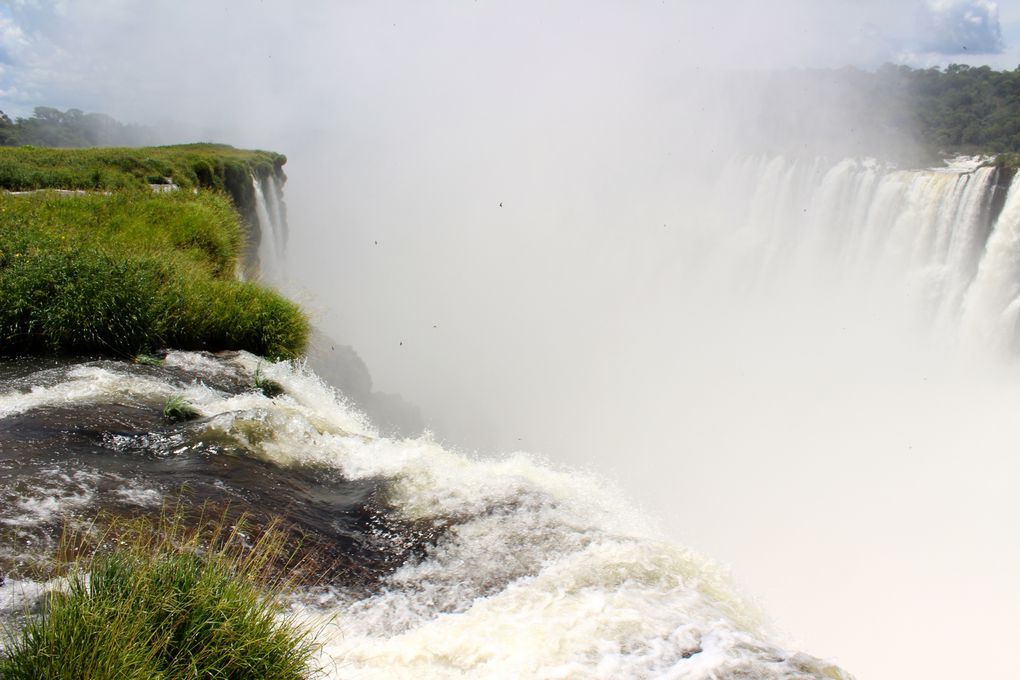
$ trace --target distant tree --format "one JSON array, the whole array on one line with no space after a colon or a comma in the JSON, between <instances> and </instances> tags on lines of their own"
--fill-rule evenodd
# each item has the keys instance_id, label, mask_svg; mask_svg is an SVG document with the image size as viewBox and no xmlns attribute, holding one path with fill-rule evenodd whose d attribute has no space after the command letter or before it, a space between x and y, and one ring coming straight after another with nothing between
<instances>
[{"instance_id":1,"label":"distant tree","mask_svg":"<svg viewBox=\"0 0 1020 680\"><path fill-rule=\"evenodd\" d=\"M150 143L154 136L151 129L138 126L125 125L104 114L90 113L74 108L64 111L51 107L39 106L34 108L32 117L12 120L0 111L0 145L29 145L53 147L138 146Z\"/></svg>"},{"instance_id":2,"label":"distant tree","mask_svg":"<svg viewBox=\"0 0 1020 680\"><path fill-rule=\"evenodd\" d=\"M787 71L774 73L770 85L775 91L753 101L766 134L748 135L752 141L761 139L780 148L812 148L815 143L831 148L837 138L847 137L841 152L899 159L896 154L912 154L914 162L955 153L1020 153L1020 66L1011 71L996 71L987 66L951 64L944 68L914 69L904 65L885 64L872 73L853 68ZM838 111L842 117L833 122L811 118L817 110ZM852 125L854 135L847 135Z\"/></svg>"},{"instance_id":3,"label":"distant tree","mask_svg":"<svg viewBox=\"0 0 1020 680\"><path fill-rule=\"evenodd\" d=\"M17 145L18 136L18 132L15 124L7 114L0 110L0 146L12 146Z\"/></svg>"}]
</instances>

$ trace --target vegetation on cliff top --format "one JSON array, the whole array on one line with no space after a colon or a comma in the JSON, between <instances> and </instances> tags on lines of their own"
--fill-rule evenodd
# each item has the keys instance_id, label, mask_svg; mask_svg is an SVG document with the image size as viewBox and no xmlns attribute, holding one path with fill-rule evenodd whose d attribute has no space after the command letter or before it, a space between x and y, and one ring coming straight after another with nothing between
<instances>
[{"instance_id":1,"label":"vegetation on cliff top","mask_svg":"<svg viewBox=\"0 0 1020 680\"><path fill-rule=\"evenodd\" d=\"M14 191L46 189L117 190L133 188L146 188L151 184L174 184L183 189L204 188L225 191L237 197L236 185L249 186L252 173L262 176L280 170L287 158L275 152L241 150L225 145L205 143L157 147L129 148L91 148L85 149L47 148L28 146L0 148L0 187Z\"/></svg>"},{"instance_id":2,"label":"vegetation on cliff top","mask_svg":"<svg viewBox=\"0 0 1020 680\"><path fill-rule=\"evenodd\" d=\"M0 354L47 353L105 353L127 357L165 347L185 349L243 349L274 358L295 356L304 351L309 325L298 307L270 289L233 278L242 235L236 214L223 194L139 193L67 197L45 192L26 196L0 195L0 350Z\"/></svg>"},{"instance_id":3,"label":"vegetation on cliff top","mask_svg":"<svg viewBox=\"0 0 1020 680\"><path fill-rule=\"evenodd\" d=\"M65 186L59 178L91 168L110 181L102 187L144 186L103 193L69 195L46 191L24 195L0 193L0 355L44 353L103 353L128 357L166 347L213 350L244 349L272 358L291 358L304 352L309 329L307 319L297 306L270 289L236 279L237 262L244 239L240 219L225 193L218 191L153 193L146 185L147 178L139 169L160 156L174 167L194 168L192 149L204 150L220 167L259 159L270 164L283 157L259 152L219 152L220 147L201 146L151 149L130 150L0 149L0 166L12 174L0 177L0 187L8 187L10 176L32 176L45 186ZM125 160L111 172L106 162L111 158ZM173 171L175 182L185 176Z\"/></svg>"}]
</instances>

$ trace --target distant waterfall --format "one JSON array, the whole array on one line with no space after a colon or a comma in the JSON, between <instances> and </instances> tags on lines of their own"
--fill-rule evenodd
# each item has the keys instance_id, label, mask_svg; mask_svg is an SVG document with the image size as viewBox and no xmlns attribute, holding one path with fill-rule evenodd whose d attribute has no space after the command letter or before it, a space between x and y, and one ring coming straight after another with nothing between
<instances>
[{"instance_id":1,"label":"distant waterfall","mask_svg":"<svg viewBox=\"0 0 1020 680\"><path fill-rule=\"evenodd\" d=\"M743 251L741 276L755 284L807 269L825 268L845 284L859 290L884 286L895 280L930 323L968 343L1004 347L1013 344L1020 307L1020 189L1014 183L1007 199L1008 171L961 160L935 170L898 170L871 160L843 160L834 164L818 159L807 161L779 157L744 159L732 163L723 176L724 222L733 230L730 241Z\"/></svg>"},{"instance_id":2,"label":"distant waterfall","mask_svg":"<svg viewBox=\"0 0 1020 680\"><path fill-rule=\"evenodd\" d=\"M282 198L282 187L274 175L270 174L261 179L253 173L252 181L255 197L255 211L260 234L258 249L258 256L260 271L263 279L270 281L277 281L283 276L286 239L286 221L285 210Z\"/></svg>"}]
</instances>

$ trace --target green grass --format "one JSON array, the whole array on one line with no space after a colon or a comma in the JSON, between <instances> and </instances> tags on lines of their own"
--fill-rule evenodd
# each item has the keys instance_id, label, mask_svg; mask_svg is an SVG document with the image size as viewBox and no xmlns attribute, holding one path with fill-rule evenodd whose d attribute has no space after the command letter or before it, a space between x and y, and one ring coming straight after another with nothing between
<instances>
[{"instance_id":1,"label":"green grass","mask_svg":"<svg viewBox=\"0 0 1020 680\"><path fill-rule=\"evenodd\" d=\"M217 192L155 194L142 190L67 197L48 192L19 196L0 194L0 355L52 353L73 354L99 353L130 357L167 347L208 350L243 349L272 358L292 358L304 352L309 329L306 317L296 305L270 289L234 278L243 238L238 216L225 195Z\"/></svg>"},{"instance_id":2,"label":"green grass","mask_svg":"<svg viewBox=\"0 0 1020 680\"><path fill-rule=\"evenodd\" d=\"M201 414L188 402L180 395L174 395L169 398L164 406L162 413L164 420L171 422L177 422L197 419Z\"/></svg>"},{"instance_id":3,"label":"green grass","mask_svg":"<svg viewBox=\"0 0 1020 680\"><path fill-rule=\"evenodd\" d=\"M235 196L240 195L231 190L239 185L249 187L251 173L263 174L282 166L287 161L284 156L273 152L240 150L226 145L208 144L192 144L172 146L136 148L97 148L79 149L28 147L0 147L0 187L11 190L31 190L49 188L98 190L109 189L145 188L149 183L160 184L170 181L185 189L206 188L228 191Z\"/></svg>"},{"instance_id":4,"label":"green grass","mask_svg":"<svg viewBox=\"0 0 1020 680\"><path fill-rule=\"evenodd\" d=\"M310 664L317 649L310 633L286 615L280 598L293 584L280 574L287 571L283 535L275 526L252 538L239 523L228 529L224 519L187 528L183 514L174 513L155 524L144 520L114 524L96 551L91 537L71 540L64 553L85 553L69 571L66 590L50 593L40 616L31 619L5 643L5 656L0 656L0 678L7 680L69 680L81 678L139 680L216 678L242 680L306 678L313 674Z\"/></svg>"},{"instance_id":5,"label":"green grass","mask_svg":"<svg viewBox=\"0 0 1020 680\"><path fill-rule=\"evenodd\" d=\"M261 361L257 366L253 378L253 384L256 390L260 391L265 396L271 399L275 398L285 393L285 389L279 382L265 377L262 373Z\"/></svg>"}]
</instances>

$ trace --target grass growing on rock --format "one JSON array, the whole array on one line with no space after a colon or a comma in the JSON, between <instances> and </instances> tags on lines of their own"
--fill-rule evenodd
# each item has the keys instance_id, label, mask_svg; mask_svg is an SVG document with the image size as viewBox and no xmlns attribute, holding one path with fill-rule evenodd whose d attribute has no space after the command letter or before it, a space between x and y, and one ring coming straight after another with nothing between
<instances>
[{"instance_id":1,"label":"grass growing on rock","mask_svg":"<svg viewBox=\"0 0 1020 680\"><path fill-rule=\"evenodd\" d=\"M280 597L292 584L287 581L283 533L272 526L256 537L247 534L242 523L228 527L225 520L188 524L182 513L172 513L155 523L145 520L115 522L97 548L91 536L79 536L65 542L64 553L87 553L72 566L65 589L50 593L40 616L30 620L6 642L0 661L0 676L6 680L51 680L79 678L115 678L125 680L228 678L239 680L309 678L316 647L310 633L286 615Z\"/></svg>"},{"instance_id":2,"label":"grass growing on rock","mask_svg":"<svg viewBox=\"0 0 1020 680\"><path fill-rule=\"evenodd\" d=\"M200 414L196 408L185 400L183 396L179 395L174 395L169 398L165 404L162 413L163 419L168 422L178 422L192 420L199 418Z\"/></svg>"},{"instance_id":3,"label":"grass growing on rock","mask_svg":"<svg viewBox=\"0 0 1020 680\"><path fill-rule=\"evenodd\" d=\"M107 190L146 188L148 184L175 184L185 189L206 188L233 192L234 185L249 184L250 173L262 174L281 167L286 161L285 156L273 152L240 150L227 145L211 144L190 144L171 146L136 148L97 148L79 149L26 147L0 147L0 186L10 190L64 189Z\"/></svg>"},{"instance_id":4,"label":"grass growing on rock","mask_svg":"<svg viewBox=\"0 0 1020 680\"><path fill-rule=\"evenodd\" d=\"M49 192L18 196L0 193L0 355L51 353L100 353L131 357L163 347L215 350L242 349L273 358L291 358L305 351L309 322L297 306L270 289L234 279L242 237L239 219L225 195L212 192L154 194L146 190L70 197Z\"/></svg>"}]
</instances>

